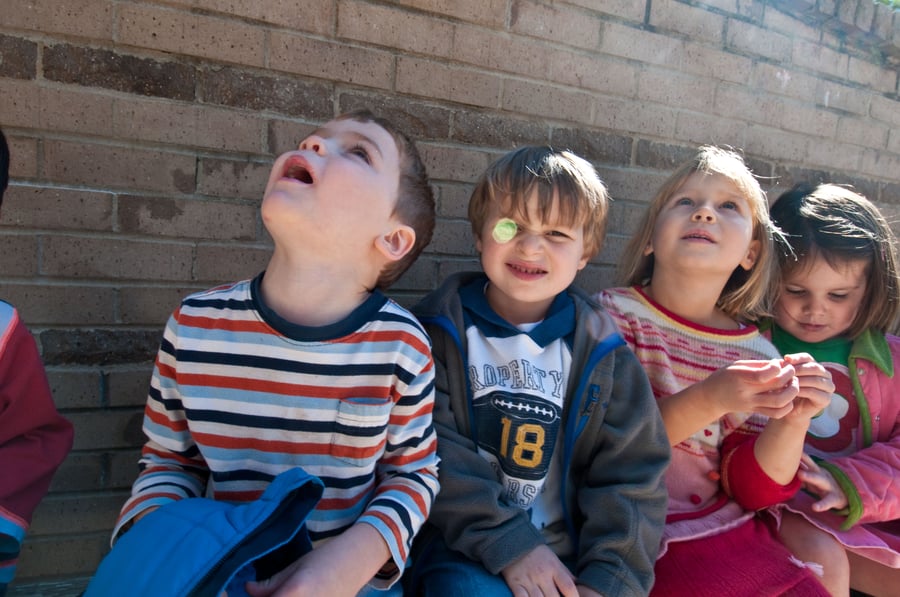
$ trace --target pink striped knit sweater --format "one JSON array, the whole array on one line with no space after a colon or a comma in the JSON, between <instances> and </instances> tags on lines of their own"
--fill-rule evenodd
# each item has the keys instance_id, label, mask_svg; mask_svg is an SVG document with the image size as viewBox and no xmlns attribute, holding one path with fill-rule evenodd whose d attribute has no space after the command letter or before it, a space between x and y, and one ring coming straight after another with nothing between
<instances>
[{"instance_id":1,"label":"pink striped knit sweater","mask_svg":"<svg viewBox=\"0 0 900 597\"><path fill-rule=\"evenodd\" d=\"M673 448L672 460L666 476L667 487L670 495L667 520L660 556L664 553L669 542L718 534L741 524L753 516L754 510L788 499L800 487L797 479L787 486L778 485L764 473L753 456L753 444L767 422L763 416L735 411L703 428ZM715 329L697 325L674 314L653 301L637 287L606 289L597 296L621 330L626 341L646 370L657 400L662 400L709 376L712 372L737 360L780 358L777 351L753 325L734 330Z\"/></svg>"}]
</instances>

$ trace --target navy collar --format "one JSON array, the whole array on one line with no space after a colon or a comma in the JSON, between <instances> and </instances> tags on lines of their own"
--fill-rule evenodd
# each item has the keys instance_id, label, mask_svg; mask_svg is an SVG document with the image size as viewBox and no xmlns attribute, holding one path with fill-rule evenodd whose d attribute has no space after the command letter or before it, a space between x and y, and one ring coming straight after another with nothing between
<instances>
[{"instance_id":1,"label":"navy collar","mask_svg":"<svg viewBox=\"0 0 900 597\"><path fill-rule=\"evenodd\" d=\"M486 335L492 337L507 337L523 334L528 336L538 345L543 348L558 339L565 339L570 346L575 328L575 307L573 299L567 292L562 292L554 298L543 320L531 330L526 333L497 314L490 305L485 294L485 287L488 281L486 276L480 276L474 280L460 288L458 292L463 306L465 326L475 325Z\"/></svg>"}]
</instances>

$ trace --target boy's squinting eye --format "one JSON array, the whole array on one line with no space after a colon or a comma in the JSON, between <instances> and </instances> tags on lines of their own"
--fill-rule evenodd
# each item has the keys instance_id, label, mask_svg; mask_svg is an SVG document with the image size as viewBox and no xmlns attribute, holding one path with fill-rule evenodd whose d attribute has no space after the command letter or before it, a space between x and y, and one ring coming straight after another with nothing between
<instances>
[{"instance_id":1,"label":"boy's squinting eye","mask_svg":"<svg viewBox=\"0 0 900 597\"><path fill-rule=\"evenodd\" d=\"M736 210L738 209L738 205L736 202L732 201L727 201L722 204L723 208L732 210Z\"/></svg>"},{"instance_id":2,"label":"boy's squinting eye","mask_svg":"<svg viewBox=\"0 0 900 597\"><path fill-rule=\"evenodd\" d=\"M570 235L558 230L552 230L547 233L547 235L561 240L566 239L570 239L571 237Z\"/></svg>"},{"instance_id":3,"label":"boy's squinting eye","mask_svg":"<svg viewBox=\"0 0 900 597\"><path fill-rule=\"evenodd\" d=\"M786 287L785 292L789 294L798 296L801 295L805 292L803 289Z\"/></svg>"},{"instance_id":4,"label":"boy's squinting eye","mask_svg":"<svg viewBox=\"0 0 900 597\"><path fill-rule=\"evenodd\" d=\"M675 200L674 205L680 206L685 205L691 205L693 204L693 200L691 198L687 197L680 197Z\"/></svg>"}]
</instances>

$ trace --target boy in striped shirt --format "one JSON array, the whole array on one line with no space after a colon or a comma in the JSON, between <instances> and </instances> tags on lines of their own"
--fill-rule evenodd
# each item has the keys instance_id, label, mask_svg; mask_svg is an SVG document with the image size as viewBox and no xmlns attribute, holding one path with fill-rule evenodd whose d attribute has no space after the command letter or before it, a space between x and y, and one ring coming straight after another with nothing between
<instances>
[{"instance_id":1,"label":"boy in striped shirt","mask_svg":"<svg viewBox=\"0 0 900 597\"><path fill-rule=\"evenodd\" d=\"M215 288L186 298L167 323L152 377L143 425L148 440L143 449L139 474L114 530L113 538L144 514L173 500L202 496L236 502L255 500L278 473L298 466L322 479L326 491L306 523L315 549L305 554L282 551L257 565L257 579L245 588L254 597L282 591L297 595L395 595L411 542L427 516L438 487L436 445L432 419L434 373L429 338L408 312L382 294L410 265L431 239L434 223L434 203L424 167L413 143L387 122L363 110L331 120L275 161L260 207L264 223L274 242L274 252L265 271L253 279Z\"/></svg>"}]
</instances>

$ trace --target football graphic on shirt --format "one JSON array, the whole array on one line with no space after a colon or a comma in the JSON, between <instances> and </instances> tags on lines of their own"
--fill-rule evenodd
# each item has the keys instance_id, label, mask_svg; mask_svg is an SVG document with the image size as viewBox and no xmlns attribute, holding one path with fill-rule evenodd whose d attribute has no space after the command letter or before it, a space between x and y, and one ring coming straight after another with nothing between
<instances>
[{"instance_id":1,"label":"football graphic on shirt","mask_svg":"<svg viewBox=\"0 0 900 597\"><path fill-rule=\"evenodd\" d=\"M544 477L549 467L558 432L560 417L560 408L556 405L528 394L497 391L477 397L473 404L478 422L478 444L494 456L504 473L522 479L540 479Z\"/></svg>"}]
</instances>

